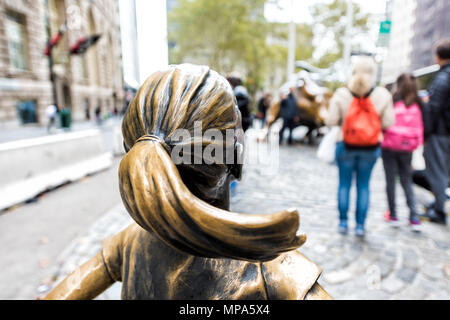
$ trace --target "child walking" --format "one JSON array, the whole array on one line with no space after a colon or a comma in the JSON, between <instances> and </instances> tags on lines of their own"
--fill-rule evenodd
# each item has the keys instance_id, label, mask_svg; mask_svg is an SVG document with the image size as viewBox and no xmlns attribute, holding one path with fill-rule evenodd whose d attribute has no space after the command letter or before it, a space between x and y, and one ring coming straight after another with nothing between
<instances>
[{"instance_id":1,"label":"child walking","mask_svg":"<svg viewBox=\"0 0 450 320\"><path fill-rule=\"evenodd\" d=\"M386 180L386 189L389 209L385 214L385 220L390 223L393 227L398 227L399 223L396 208L395 194L396 188L396 179L399 175L401 185L405 193L406 198L410 213L409 220L410 225L415 232L420 231L420 223L416 209L416 204L414 192L412 186L412 175L411 164L413 151L423 143L423 138L422 103L418 95L416 81L411 74L403 74L398 77L396 84L396 90L394 97L395 125L384 131L384 139L382 143L382 157Z\"/></svg>"}]
</instances>

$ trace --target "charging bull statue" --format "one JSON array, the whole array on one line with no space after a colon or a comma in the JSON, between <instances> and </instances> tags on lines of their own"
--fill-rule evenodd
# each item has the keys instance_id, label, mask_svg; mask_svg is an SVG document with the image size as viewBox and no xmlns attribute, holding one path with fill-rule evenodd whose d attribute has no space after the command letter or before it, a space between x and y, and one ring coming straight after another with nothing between
<instances>
[{"instance_id":1,"label":"charging bull statue","mask_svg":"<svg viewBox=\"0 0 450 320\"><path fill-rule=\"evenodd\" d=\"M327 88L318 86L311 78L308 72L302 71L297 74L293 80L283 85L280 89L280 98L273 101L268 110L266 128L270 129L273 124L281 115L280 105L281 101L288 93L290 88L294 87L295 88L294 92L299 110L299 120L296 124L296 126L306 126L308 130L305 136L311 144L314 140L314 132L326 124L324 123L328 110L328 105L333 93Z\"/></svg>"}]
</instances>

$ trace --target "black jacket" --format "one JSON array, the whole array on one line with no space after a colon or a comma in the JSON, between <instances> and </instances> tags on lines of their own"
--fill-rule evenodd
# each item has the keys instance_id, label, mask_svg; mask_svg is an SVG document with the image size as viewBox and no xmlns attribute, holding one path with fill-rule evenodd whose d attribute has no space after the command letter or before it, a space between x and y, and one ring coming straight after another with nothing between
<instances>
[{"instance_id":1,"label":"black jacket","mask_svg":"<svg viewBox=\"0 0 450 320\"><path fill-rule=\"evenodd\" d=\"M430 95L430 100L424 107L424 113L423 111L425 138L433 134L440 135L450 135L450 64L443 66L434 79L429 89Z\"/></svg>"},{"instance_id":2,"label":"black jacket","mask_svg":"<svg viewBox=\"0 0 450 320\"><path fill-rule=\"evenodd\" d=\"M266 99L262 98L261 98L258 103L258 112L260 112L263 116L264 119L266 116L267 111L268 107L265 102L266 102Z\"/></svg>"},{"instance_id":3,"label":"black jacket","mask_svg":"<svg viewBox=\"0 0 450 320\"><path fill-rule=\"evenodd\" d=\"M287 98L282 100L280 105L281 109L281 115L284 120L291 120L298 116L299 112L296 99L294 95L290 93L287 97Z\"/></svg>"},{"instance_id":4,"label":"black jacket","mask_svg":"<svg viewBox=\"0 0 450 320\"><path fill-rule=\"evenodd\" d=\"M236 98L239 110L240 110L242 118L242 126L244 131L245 131L251 126L252 122L250 110L249 105L249 98L247 90L242 86L238 86L234 88L234 91Z\"/></svg>"}]
</instances>

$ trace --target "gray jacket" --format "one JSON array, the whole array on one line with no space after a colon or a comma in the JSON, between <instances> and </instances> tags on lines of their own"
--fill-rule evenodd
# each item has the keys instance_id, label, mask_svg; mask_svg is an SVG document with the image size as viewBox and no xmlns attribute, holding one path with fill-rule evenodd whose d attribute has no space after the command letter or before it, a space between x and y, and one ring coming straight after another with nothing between
<instances>
[{"instance_id":1,"label":"gray jacket","mask_svg":"<svg viewBox=\"0 0 450 320\"><path fill-rule=\"evenodd\" d=\"M441 68L440 72L437 74L432 83L429 90L430 94L430 101L425 105L423 113L425 137L435 134L442 135L450 135L450 68L450 63Z\"/></svg>"}]
</instances>

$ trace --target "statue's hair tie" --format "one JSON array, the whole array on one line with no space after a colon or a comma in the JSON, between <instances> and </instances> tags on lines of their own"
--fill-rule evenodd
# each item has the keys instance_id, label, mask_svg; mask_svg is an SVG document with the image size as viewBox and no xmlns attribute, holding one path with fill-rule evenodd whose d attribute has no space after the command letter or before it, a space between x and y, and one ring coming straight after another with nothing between
<instances>
[{"instance_id":1,"label":"statue's hair tie","mask_svg":"<svg viewBox=\"0 0 450 320\"><path fill-rule=\"evenodd\" d=\"M146 134L148 135L144 135L135 141L137 143L141 141L154 141L160 143L170 155L171 149L167 143L161 138L155 135L151 134Z\"/></svg>"}]
</instances>

